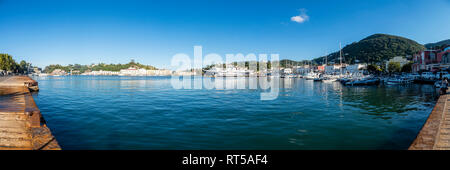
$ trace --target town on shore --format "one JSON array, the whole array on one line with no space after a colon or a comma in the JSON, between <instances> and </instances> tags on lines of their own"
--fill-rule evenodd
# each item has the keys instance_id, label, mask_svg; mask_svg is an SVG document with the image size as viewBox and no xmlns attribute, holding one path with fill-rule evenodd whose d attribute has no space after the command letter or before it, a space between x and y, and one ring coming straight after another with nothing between
<instances>
[{"instance_id":1,"label":"town on shore","mask_svg":"<svg viewBox=\"0 0 450 170\"><path fill-rule=\"evenodd\" d=\"M422 45L412 40L398 36L383 34L374 34L356 42L352 43L342 48L339 43L339 51L317 58L310 60L296 61L288 60L260 62L252 61L226 63L211 65L202 68L180 71L174 71L141 64L133 60L126 64L106 64L102 63L89 65L71 64L66 66L58 65L50 65L42 69L23 61L16 63L9 54L0 54L0 75L26 74L32 76L58 76L75 75L98 76L169 76L173 75L186 76L231 77L256 77L279 76L283 78L303 78L310 80L328 82L340 81L346 85L374 85L384 82L388 84L404 84L416 82L433 84L437 85L436 81L450 77L450 40ZM279 66L275 69L270 66Z\"/></svg>"}]
</instances>

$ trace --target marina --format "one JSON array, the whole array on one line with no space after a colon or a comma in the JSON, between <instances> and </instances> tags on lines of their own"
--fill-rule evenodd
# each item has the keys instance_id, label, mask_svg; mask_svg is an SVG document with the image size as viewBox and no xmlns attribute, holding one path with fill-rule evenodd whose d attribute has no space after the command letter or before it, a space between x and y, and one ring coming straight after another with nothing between
<instances>
[{"instance_id":1,"label":"marina","mask_svg":"<svg viewBox=\"0 0 450 170\"><path fill-rule=\"evenodd\" d=\"M47 122L62 148L71 150L86 149L269 149L368 149L407 149L414 140L431 112L436 102L437 94L432 85L411 83L407 86L381 84L377 86L346 86L338 82L316 82L300 78L288 78L280 79L279 98L271 101L259 101L259 95L264 89L182 89L178 90L171 88L170 77L87 76L60 76L58 77L36 77L41 91L35 98L36 103L45 115ZM245 77L228 77L222 83L231 84L248 83Z\"/></svg>"}]
</instances>

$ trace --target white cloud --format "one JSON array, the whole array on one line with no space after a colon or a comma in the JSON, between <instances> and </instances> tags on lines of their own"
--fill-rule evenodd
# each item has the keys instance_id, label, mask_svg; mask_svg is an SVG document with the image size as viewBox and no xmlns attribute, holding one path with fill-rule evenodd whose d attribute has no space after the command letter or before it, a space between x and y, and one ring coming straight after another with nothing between
<instances>
[{"instance_id":1,"label":"white cloud","mask_svg":"<svg viewBox=\"0 0 450 170\"><path fill-rule=\"evenodd\" d=\"M291 21L297 22L298 23L302 23L309 20L309 17L306 13L304 9L300 10L301 12L301 14L296 16L291 17Z\"/></svg>"}]
</instances>

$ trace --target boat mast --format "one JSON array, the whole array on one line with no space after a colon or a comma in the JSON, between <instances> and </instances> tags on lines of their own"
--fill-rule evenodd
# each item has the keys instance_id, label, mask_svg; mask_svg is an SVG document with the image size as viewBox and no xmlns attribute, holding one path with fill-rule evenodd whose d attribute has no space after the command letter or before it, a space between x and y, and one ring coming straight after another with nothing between
<instances>
[{"instance_id":1,"label":"boat mast","mask_svg":"<svg viewBox=\"0 0 450 170\"><path fill-rule=\"evenodd\" d=\"M339 51L340 57L340 73L342 76L342 53L341 42L339 43L340 49L340 53Z\"/></svg>"}]
</instances>

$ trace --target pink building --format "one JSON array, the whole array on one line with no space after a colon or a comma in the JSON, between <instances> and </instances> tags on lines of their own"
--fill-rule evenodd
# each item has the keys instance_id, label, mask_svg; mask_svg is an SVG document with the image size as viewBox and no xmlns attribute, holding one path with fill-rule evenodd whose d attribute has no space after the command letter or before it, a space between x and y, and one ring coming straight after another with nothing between
<instances>
[{"instance_id":1,"label":"pink building","mask_svg":"<svg viewBox=\"0 0 450 170\"><path fill-rule=\"evenodd\" d=\"M416 53L413 57L414 65L413 63L412 68L413 72L417 72L422 70L425 71L437 71L442 69L446 69L450 67L450 54L449 56L450 50L450 45L448 45L444 48L439 50L428 50L422 51L417 54Z\"/></svg>"}]
</instances>

